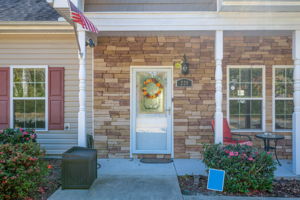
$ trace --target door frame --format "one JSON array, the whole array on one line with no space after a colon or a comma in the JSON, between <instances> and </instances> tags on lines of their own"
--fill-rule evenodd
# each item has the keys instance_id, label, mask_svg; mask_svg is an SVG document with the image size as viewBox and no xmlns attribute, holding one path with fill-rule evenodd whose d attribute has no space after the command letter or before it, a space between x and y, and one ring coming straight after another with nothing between
<instances>
[{"instance_id":1,"label":"door frame","mask_svg":"<svg viewBox=\"0 0 300 200\"><path fill-rule=\"evenodd\" d=\"M134 145L136 142L135 129L134 131L136 116L135 118L136 110L136 96L134 93L133 94L136 81L135 76L133 76L133 73L135 69L147 69L151 70L156 69L169 69L171 74L170 75L170 81L171 87L170 85L171 91L170 90L171 100L171 111L170 118L171 116L170 139L170 146L171 158L174 158L174 129L173 131L174 125L174 120L173 122L174 114L174 110L173 97L174 99L173 92L173 66L130 66L130 158L133 158L133 154L170 154L168 153L163 153L160 151L154 150L150 152L148 151L139 150L135 150Z\"/></svg>"}]
</instances>

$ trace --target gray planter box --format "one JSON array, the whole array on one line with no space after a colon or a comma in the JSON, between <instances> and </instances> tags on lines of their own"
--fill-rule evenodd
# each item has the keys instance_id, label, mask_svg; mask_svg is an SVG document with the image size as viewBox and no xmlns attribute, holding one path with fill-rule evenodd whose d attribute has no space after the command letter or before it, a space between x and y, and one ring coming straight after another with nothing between
<instances>
[{"instance_id":1,"label":"gray planter box","mask_svg":"<svg viewBox=\"0 0 300 200\"><path fill-rule=\"evenodd\" d=\"M93 182L97 177L97 150L93 149L86 148L80 147L73 147L63 153L62 164L62 189L89 189Z\"/></svg>"}]
</instances>

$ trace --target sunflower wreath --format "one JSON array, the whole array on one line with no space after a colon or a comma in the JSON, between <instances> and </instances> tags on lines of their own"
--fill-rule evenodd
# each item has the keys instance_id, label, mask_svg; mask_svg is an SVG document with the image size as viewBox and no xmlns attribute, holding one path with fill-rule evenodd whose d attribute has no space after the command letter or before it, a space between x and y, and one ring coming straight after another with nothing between
<instances>
[{"instance_id":1,"label":"sunflower wreath","mask_svg":"<svg viewBox=\"0 0 300 200\"><path fill-rule=\"evenodd\" d=\"M144 83L142 91L144 96L150 99L154 99L158 97L162 92L163 87L162 85L157 79L153 78L149 78L145 80ZM151 95L149 94L147 86L149 85L147 84L150 84L151 83L155 84L158 88L158 90L155 94Z\"/></svg>"}]
</instances>

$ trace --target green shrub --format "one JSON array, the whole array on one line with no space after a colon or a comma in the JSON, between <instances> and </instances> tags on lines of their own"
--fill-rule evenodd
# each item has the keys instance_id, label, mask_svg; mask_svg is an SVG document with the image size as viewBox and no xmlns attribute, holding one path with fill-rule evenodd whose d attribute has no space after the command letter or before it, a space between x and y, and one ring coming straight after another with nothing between
<instances>
[{"instance_id":1,"label":"green shrub","mask_svg":"<svg viewBox=\"0 0 300 200\"><path fill-rule=\"evenodd\" d=\"M0 144L4 144L9 143L13 144L31 142L36 142L36 137L37 137L34 129L21 129L23 128L17 129L13 129L9 128L7 129L6 129L1 132L0 133Z\"/></svg>"},{"instance_id":2,"label":"green shrub","mask_svg":"<svg viewBox=\"0 0 300 200\"><path fill-rule=\"evenodd\" d=\"M9 143L0 145L0 200L14 200L25 199L33 196L32 194L37 192L39 186L43 180L43 178L48 172L47 164L44 160L40 159L44 155L44 151L42 151L37 143L27 142L28 143L13 144Z\"/></svg>"},{"instance_id":3,"label":"green shrub","mask_svg":"<svg viewBox=\"0 0 300 200\"><path fill-rule=\"evenodd\" d=\"M274 172L276 169L276 164L273 160L271 155L266 152L258 152L254 147L245 145L233 145L223 146L220 144L214 145L205 145L204 150L204 162L208 168L211 168L225 170L225 178L224 191L234 193L247 193L254 190L265 191L272 191L272 183L274 176Z\"/></svg>"}]
</instances>

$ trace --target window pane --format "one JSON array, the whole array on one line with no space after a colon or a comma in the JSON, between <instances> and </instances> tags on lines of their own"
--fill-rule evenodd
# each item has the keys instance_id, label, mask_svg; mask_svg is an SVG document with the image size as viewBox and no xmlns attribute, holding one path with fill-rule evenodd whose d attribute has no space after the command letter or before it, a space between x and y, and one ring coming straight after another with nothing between
<instances>
[{"instance_id":1,"label":"window pane","mask_svg":"<svg viewBox=\"0 0 300 200\"><path fill-rule=\"evenodd\" d=\"M43 83L36 83L36 95L34 96L39 97L45 97L45 84Z\"/></svg>"},{"instance_id":2,"label":"window pane","mask_svg":"<svg viewBox=\"0 0 300 200\"><path fill-rule=\"evenodd\" d=\"M262 113L262 101L260 100L252 100L251 103L251 114L261 115Z\"/></svg>"},{"instance_id":3,"label":"window pane","mask_svg":"<svg viewBox=\"0 0 300 200\"><path fill-rule=\"evenodd\" d=\"M249 128L254 129L261 129L262 127L262 115L251 115L251 127Z\"/></svg>"},{"instance_id":4,"label":"window pane","mask_svg":"<svg viewBox=\"0 0 300 200\"><path fill-rule=\"evenodd\" d=\"M20 128L24 127L25 120L24 119L24 100L15 100L13 101L14 109L14 126L12 127L16 128Z\"/></svg>"},{"instance_id":5,"label":"window pane","mask_svg":"<svg viewBox=\"0 0 300 200\"><path fill-rule=\"evenodd\" d=\"M13 96L16 97L23 97L23 84L21 83L14 83L13 88Z\"/></svg>"},{"instance_id":6,"label":"window pane","mask_svg":"<svg viewBox=\"0 0 300 200\"><path fill-rule=\"evenodd\" d=\"M22 79L23 69L18 68L14 68L13 71L13 78L14 76L13 81L16 82L22 82Z\"/></svg>"},{"instance_id":7,"label":"window pane","mask_svg":"<svg viewBox=\"0 0 300 200\"><path fill-rule=\"evenodd\" d=\"M285 114L288 115L292 115L294 111L294 107L293 100L286 100L285 103L285 110L286 108Z\"/></svg>"},{"instance_id":8,"label":"window pane","mask_svg":"<svg viewBox=\"0 0 300 200\"><path fill-rule=\"evenodd\" d=\"M240 90L238 92L238 96L241 97L251 97L251 84L249 83L242 83L241 86Z\"/></svg>"},{"instance_id":9,"label":"window pane","mask_svg":"<svg viewBox=\"0 0 300 200\"><path fill-rule=\"evenodd\" d=\"M36 74L35 78L36 76L35 82L45 82L45 69L35 69Z\"/></svg>"},{"instance_id":10,"label":"window pane","mask_svg":"<svg viewBox=\"0 0 300 200\"><path fill-rule=\"evenodd\" d=\"M275 124L275 128L278 129L285 129L285 119L284 115L276 115Z\"/></svg>"},{"instance_id":11,"label":"window pane","mask_svg":"<svg viewBox=\"0 0 300 200\"><path fill-rule=\"evenodd\" d=\"M229 81L233 83L237 83L240 82L239 77L239 69L237 68L231 68L230 71Z\"/></svg>"},{"instance_id":12,"label":"window pane","mask_svg":"<svg viewBox=\"0 0 300 200\"><path fill-rule=\"evenodd\" d=\"M34 97L34 83L23 83L23 97Z\"/></svg>"},{"instance_id":13,"label":"window pane","mask_svg":"<svg viewBox=\"0 0 300 200\"><path fill-rule=\"evenodd\" d=\"M23 128L35 128L35 100L25 100L25 127Z\"/></svg>"},{"instance_id":14,"label":"window pane","mask_svg":"<svg viewBox=\"0 0 300 200\"><path fill-rule=\"evenodd\" d=\"M275 113L276 115L280 115L285 114L284 107L284 100L276 100L275 103L275 107L276 105L275 109Z\"/></svg>"},{"instance_id":15,"label":"window pane","mask_svg":"<svg viewBox=\"0 0 300 200\"><path fill-rule=\"evenodd\" d=\"M241 78L241 82L250 82L251 80L251 68L240 68Z\"/></svg>"},{"instance_id":16,"label":"window pane","mask_svg":"<svg viewBox=\"0 0 300 200\"><path fill-rule=\"evenodd\" d=\"M286 97L293 97L293 91L294 93L293 88L293 83L287 83L286 86Z\"/></svg>"},{"instance_id":17,"label":"window pane","mask_svg":"<svg viewBox=\"0 0 300 200\"><path fill-rule=\"evenodd\" d=\"M250 129L251 117L250 115L240 115L239 118L239 129Z\"/></svg>"},{"instance_id":18,"label":"window pane","mask_svg":"<svg viewBox=\"0 0 300 200\"><path fill-rule=\"evenodd\" d=\"M293 82L293 68L287 68L286 71L286 82L291 83Z\"/></svg>"},{"instance_id":19,"label":"window pane","mask_svg":"<svg viewBox=\"0 0 300 200\"><path fill-rule=\"evenodd\" d=\"M276 83L275 86L275 97L285 97L285 83Z\"/></svg>"},{"instance_id":20,"label":"window pane","mask_svg":"<svg viewBox=\"0 0 300 200\"><path fill-rule=\"evenodd\" d=\"M252 71L252 82L262 82L262 69L260 68L253 68Z\"/></svg>"},{"instance_id":21,"label":"window pane","mask_svg":"<svg viewBox=\"0 0 300 200\"><path fill-rule=\"evenodd\" d=\"M252 84L252 97L262 97L262 84Z\"/></svg>"},{"instance_id":22,"label":"window pane","mask_svg":"<svg viewBox=\"0 0 300 200\"><path fill-rule=\"evenodd\" d=\"M230 115L234 115L239 114L239 105L238 100L230 100L229 105L230 103Z\"/></svg>"},{"instance_id":23,"label":"window pane","mask_svg":"<svg viewBox=\"0 0 300 200\"><path fill-rule=\"evenodd\" d=\"M292 115L286 115L286 118L285 129L292 129L292 122L293 124L292 119Z\"/></svg>"},{"instance_id":24,"label":"window pane","mask_svg":"<svg viewBox=\"0 0 300 200\"><path fill-rule=\"evenodd\" d=\"M44 129L45 127L45 100L36 100L36 128Z\"/></svg>"},{"instance_id":25,"label":"window pane","mask_svg":"<svg viewBox=\"0 0 300 200\"><path fill-rule=\"evenodd\" d=\"M275 79L276 83L284 83L285 81L285 69L283 68L276 68L275 71Z\"/></svg>"},{"instance_id":26,"label":"window pane","mask_svg":"<svg viewBox=\"0 0 300 200\"><path fill-rule=\"evenodd\" d=\"M230 115L230 127L233 129L239 129L239 115Z\"/></svg>"},{"instance_id":27,"label":"window pane","mask_svg":"<svg viewBox=\"0 0 300 200\"><path fill-rule=\"evenodd\" d=\"M35 81L34 76L34 69L30 68L24 68L23 81L26 82L33 82Z\"/></svg>"},{"instance_id":28,"label":"window pane","mask_svg":"<svg viewBox=\"0 0 300 200\"><path fill-rule=\"evenodd\" d=\"M229 88L230 93L230 97L237 97L238 96L238 92L237 94L239 87L238 89L238 84L230 83Z\"/></svg>"},{"instance_id":29,"label":"window pane","mask_svg":"<svg viewBox=\"0 0 300 200\"><path fill-rule=\"evenodd\" d=\"M239 100L240 112L239 114L246 115L246 114L249 115L250 113L250 101L248 100Z\"/></svg>"}]
</instances>

